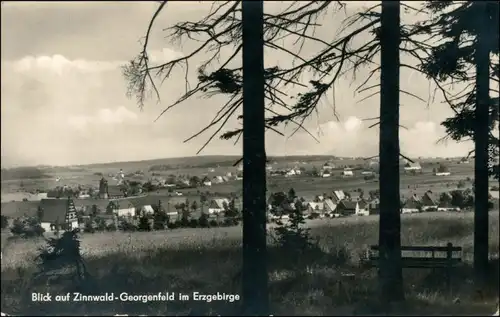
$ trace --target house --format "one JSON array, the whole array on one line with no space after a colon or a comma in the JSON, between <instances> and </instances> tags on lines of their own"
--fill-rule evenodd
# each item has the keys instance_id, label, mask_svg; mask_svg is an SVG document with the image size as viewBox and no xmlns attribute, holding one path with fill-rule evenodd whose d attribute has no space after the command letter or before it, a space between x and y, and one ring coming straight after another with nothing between
<instances>
[{"instance_id":1,"label":"house","mask_svg":"<svg viewBox=\"0 0 500 317\"><path fill-rule=\"evenodd\" d=\"M216 199L212 199L208 205L208 213L211 214L218 214L224 211L224 206L229 204L229 200L226 198L218 198Z\"/></svg>"},{"instance_id":2,"label":"house","mask_svg":"<svg viewBox=\"0 0 500 317\"><path fill-rule=\"evenodd\" d=\"M237 170L240 172L244 171L243 170L243 165L242 161L239 165L238 163Z\"/></svg>"},{"instance_id":3,"label":"house","mask_svg":"<svg viewBox=\"0 0 500 317\"><path fill-rule=\"evenodd\" d=\"M362 200L358 201L358 209L356 213L356 215L362 216L366 216L370 215L368 204L365 200Z\"/></svg>"},{"instance_id":4,"label":"house","mask_svg":"<svg viewBox=\"0 0 500 317\"><path fill-rule=\"evenodd\" d=\"M327 170L323 170L322 172L321 170L320 176L324 178L331 177L331 173Z\"/></svg>"},{"instance_id":5,"label":"house","mask_svg":"<svg viewBox=\"0 0 500 317\"><path fill-rule=\"evenodd\" d=\"M340 190L334 190L332 193L332 199L335 203L339 204L338 203L346 198L344 191Z\"/></svg>"},{"instance_id":6,"label":"house","mask_svg":"<svg viewBox=\"0 0 500 317\"><path fill-rule=\"evenodd\" d=\"M308 202L307 205L307 213L312 214L312 213L323 214L325 210L323 202Z\"/></svg>"},{"instance_id":7,"label":"house","mask_svg":"<svg viewBox=\"0 0 500 317\"><path fill-rule=\"evenodd\" d=\"M118 199L126 197L125 192L120 186L115 185L111 185L107 187L107 197L110 199Z\"/></svg>"},{"instance_id":8,"label":"house","mask_svg":"<svg viewBox=\"0 0 500 317\"><path fill-rule=\"evenodd\" d=\"M408 213L416 213L420 212L421 204L420 202L412 198L409 198L404 202L402 207L401 209L401 213L405 214Z\"/></svg>"},{"instance_id":9,"label":"house","mask_svg":"<svg viewBox=\"0 0 500 317\"><path fill-rule=\"evenodd\" d=\"M374 175L374 172L372 171L362 171L362 173L360 174L367 176Z\"/></svg>"},{"instance_id":10,"label":"house","mask_svg":"<svg viewBox=\"0 0 500 317\"><path fill-rule=\"evenodd\" d=\"M292 176L297 175L296 171L295 169L291 169L287 171L285 175L288 176Z\"/></svg>"},{"instance_id":11,"label":"house","mask_svg":"<svg viewBox=\"0 0 500 317\"><path fill-rule=\"evenodd\" d=\"M211 181L213 185L214 184L219 184L224 182L224 180L222 176L214 176Z\"/></svg>"},{"instance_id":12,"label":"house","mask_svg":"<svg viewBox=\"0 0 500 317\"><path fill-rule=\"evenodd\" d=\"M353 192L349 192L348 197L349 195L349 200L353 201L357 201L361 200L362 194L361 192L355 191L351 191Z\"/></svg>"},{"instance_id":13,"label":"house","mask_svg":"<svg viewBox=\"0 0 500 317\"><path fill-rule=\"evenodd\" d=\"M336 211L337 205L332 199L328 198L323 201L324 205L324 209L325 213L333 213Z\"/></svg>"},{"instance_id":14,"label":"house","mask_svg":"<svg viewBox=\"0 0 500 317\"><path fill-rule=\"evenodd\" d=\"M417 162L411 163L413 162L407 162L404 166L404 170L407 171L421 171L421 165Z\"/></svg>"},{"instance_id":15,"label":"house","mask_svg":"<svg viewBox=\"0 0 500 317\"><path fill-rule=\"evenodd\" d=\"M342 176L347 177L349 177L354 176L353 171L349 169L345 169L342 173Z\"/></svg>"},{"instance_id":16,"label":"house","mask_svg":"<svg viewBox=\"0 0 500 317\"><path fill-rule=\"evenodd\" d=\"M432 192L433 191L427 191L422 197L420 201L421 201L422 205L422 210L424 211L428 211L437 210L437 209L439 202L439 198L436 197Z\"/></svg>"},{"instance_id":17,"label":"house","mask_svg":"<svg viewBox=\"0 0 500 317\"><path fill-rule=\"evenodd\" d=\"M329 171L335 168L333 165L328 162L327 162L323 164L322 169L324 171Z\"/></svg>"},{"instance_id":18,"label":"house","mask_svg":"<svg viewBox=\"0 0 500 317\"><path fill-rule=\"evenodd\" d=\"M211 180L207 177L205 176L202 180L202 184L205 186L212 186L212 184Z\"/></svg>"},{"instance_id":19,"label":"house","mask_svg":"<svg viewBox=\"0 0 500 317\"><path fill-rule=\"evenodd\" d=\"M378 198L373 200L368 203L368 210L370 215L379 214L380 214L380 202Z\"/></svg>"},{"instance_id":20,"label":"house","mask_svg":"<svg viewBox=\"0 0 500 317\"><path fill-rule=\"evenodd\" d=\"M111 200L108 205L107 209L111 208L115 214L119 217L134 217L136 214L136 209L134 205L130 200L124 199L120 199L118 200Z\"/></svg>"},{"instance_id":21,"label":"house","mask_svg":"<svg viewBox=\"0 0 500 317\"><path fill-rule=\"evenodd\" d=\"M42 228L47 232L59 230L72 230L78 228L78 222L76 210L73 200L70 198L66 199L41 199L39 206L39 215Z\"/></svg>"},{"instance_id":22,"label":"house","mask_svg":"<svg viewBox=\"0 0 500 317\"><path fill-rule=\"evenodd\" d=\"M341 215L343 216L347 216L357 214L359 210L359 206L357 201L351 201L343 200L338 203L336 210L336 213Z\"/></svg>"}]
</instances>

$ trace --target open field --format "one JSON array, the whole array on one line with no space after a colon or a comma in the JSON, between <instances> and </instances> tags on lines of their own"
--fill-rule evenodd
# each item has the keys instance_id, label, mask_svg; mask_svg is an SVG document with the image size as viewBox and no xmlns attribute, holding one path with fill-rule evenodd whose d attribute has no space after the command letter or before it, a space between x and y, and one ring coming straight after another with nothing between
<instances>
[{"instance_id":1,"label":"open field","mask_svg":"<svg viewBox=\"0 0 500 317\"><path fill-rule=\"evenodd\" d=\"M310 224L312 235L317 238L320 249L300 257L301 263L293 262L270 242L269 286L272 312L276 315L341 315L372 314L475 315L492 315L498 294L499 217L498 211L490 213L490 251L492 258L491 286L483 291L482 298L478 298L470 282L473 235L473 213L426 213L402 216L402 244L407 245L443 245L448 242L463 247L466 265L455 272L452 296L443 291L441 273L422 269L414 270L404 269L407 303L391 307L382 307L374 300L376 289L376 271L362 268L359 264L367 247L378 242L378 222L376 216L330 219L326 223L314 222ZM112 292L116 293L143 294L171 291L189 294L196 292L213 294L217 292L240 294L241 244L241 227L207 229L181 229L163 232L95 234L82 235L82 252L93 280L95 293ZM103 314L118 313L157 315L194 315L237 314L238 303L221 302L183 301L140 303L136 302L76 303L35 303L28 296L35 291L66 294L72 286L63 280L47 284L43 281L31 282L34 269L33 258L41 241L13 240L5 248L2 263L1 311L19 314ZM355 273L355 279L342 288L338 287L340 272Z\"/></svg>"}]
</instances>

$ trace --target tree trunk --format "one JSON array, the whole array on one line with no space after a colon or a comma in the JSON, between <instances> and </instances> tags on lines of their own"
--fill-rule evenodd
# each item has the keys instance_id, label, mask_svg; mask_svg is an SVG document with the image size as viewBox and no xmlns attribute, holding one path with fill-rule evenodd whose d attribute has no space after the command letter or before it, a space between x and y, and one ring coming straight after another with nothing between
<instances>
[{"instance_id":1,"label":"tree trunk","mask_svg":"<svg viewBox=\"0 0 500 317\"><path fill-rule=\"evenodd\" d=\"M263 10L263 1L242 1L243 71L243 207L243 285L242 290L244 315L268 315L268 289L266 234L266 180L265 167L266 163L265 150L264 71Z\"/></svg>"},{"instance_id":2,"label":"tree trunk","mask_svg":"<svg viewBox=\"0 0 500 317\"><path fill-rule=\"evenodd\" d=\"M379 147L380 169L379 173L380 201L379 240L380 254L379 273L380 295L384 302L403 300L404 296L402 273L400 231L400 199L399 158L399 95L400 59L399 54L400 32L400 1L382 1L381 22L381 51L380 108L380 138Z\"/></svg>"},{"instance_id":3,"label":"tree trunk","mask_svg":"<svg viewBox=\"0 0 500 317\"><path fill-rule=\"evenodd\" d=\"M476 280L481 287L486 280L488 265L488 225L488 149L489 127L488 123L489 119L489 65L488 20L487 7L486 2L474 4L479 6L483 9L484 14L478 14L478 36L475 53L476 73L476 106L475 115L476 117L474 139L475 143L474 183L475 187L474 240L474 268L476 275Z\"/></svg>"}]
</instances>

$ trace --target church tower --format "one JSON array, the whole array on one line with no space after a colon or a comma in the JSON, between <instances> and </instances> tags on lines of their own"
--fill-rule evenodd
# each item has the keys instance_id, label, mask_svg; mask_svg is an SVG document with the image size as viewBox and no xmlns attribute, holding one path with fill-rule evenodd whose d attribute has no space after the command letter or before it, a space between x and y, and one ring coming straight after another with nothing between
<instances>
[{"instance_id":1,"label":"church tower","mask_svg":"<svg viewBox=\"0 0 500 317\"><path fill-rule=\"evenodd\" d=\"M107 181L104 177L100 180L99 185L99 198L103 199L107 199L108 197L108 183Z\"/></svg>"}]
</instances>

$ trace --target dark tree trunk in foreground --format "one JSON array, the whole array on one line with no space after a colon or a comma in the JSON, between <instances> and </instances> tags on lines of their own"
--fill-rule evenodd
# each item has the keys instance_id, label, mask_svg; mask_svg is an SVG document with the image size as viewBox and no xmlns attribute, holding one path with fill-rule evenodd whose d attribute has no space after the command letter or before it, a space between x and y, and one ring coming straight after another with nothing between
<instances>
[{"instance_id":1,"label":"dark tree trunk in foreground","mask_svg":"<svg viewBox=\"0 0 500 317\"><path fill-rule=\"evenodd\" d=\"M243 305L245 315L268 315L268 289L266 234L266 178L265 167L266 163L265 150L264 69L263 13L263 1L242 1L243 74L243 210Z\"/></svg>"},{"instance_id":2,"label":"dark tree trunk in foreground","mask_svg":"<svg viewBox=\"0 0 500 317\"><path fill-rule=\"evenodd\" d=\"M481 285L486 281L488 265L488 191L488 162L489 116L489 59L488 26L487 1L483 5L477 4L484 10L484 14L478 14L478 35L475 53L476 73L476 109L475 114L476 118L474 135L475 147L475 168L474 175L475 194L474 235L474 267L478 284Z\"/></svg>"},{"instance_id":3,"label":"dark tree trunk in foreground","mask_svg":"<svg viewBox=\"0 0 500 317\"><path fill-rule=\"evenodd\" d=\"M399 163L399 88L400 66L399 48L400 38L400 1L382 1L381 22L381 51L380 108L380 135L379 148L380 170L379 174L380 198L379 240L380 254L379 272L380 294L384 302L404 300L404 293L402 277L400 230L400 194Z\"/></svg>"}]
</instances>

